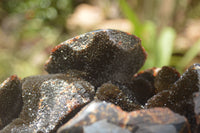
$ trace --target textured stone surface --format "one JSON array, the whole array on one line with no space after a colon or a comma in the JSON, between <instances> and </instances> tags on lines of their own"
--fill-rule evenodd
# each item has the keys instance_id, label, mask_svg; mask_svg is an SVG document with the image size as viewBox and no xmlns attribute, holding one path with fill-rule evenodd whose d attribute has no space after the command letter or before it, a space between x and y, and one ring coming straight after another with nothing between
<instances>
[{"instance_id":1,"label":"textured stone surface","mask_svg":"<svg viewBox=\"0 0 200 133\"><path fill-rule=\"evenodd\" d=\"M182 115L186 116L191 125L192 130L194 130L196 123L194 111L193 94L193 93L198 91L200 87L200 65L198 64L194 64L173 84L167 89L169 90L164 90L160 92L154 96L150 99L148 101L146 105L148 108L155 107L168 107L172 110Z\"/></svg>"},{"instance_id":2,"label":"textured stone surface","mask_svg":"<svg viewBox=\"0 0 200 133\"><path fill-rule=\"evenodd\" d=\"M22 108L22 103L23 105L22 98L21 82L20 79L15 75L14 75L10 77L1 84L0 85L0 129L1 129L6 125L12 121L13 119L17 118Z\"/></svg>"},{"instance_id":3,"label":"textured stone surface","mask_svg":"<svg viewBox=\"0 0 200 133\"><path fill-rule=\"evenodd\" d=\"M140 39L133 35L121 31L115 30L99 30L90 32L80 35L66 41L57 46L53 49L50 57L45 66L46 71L50 73L66 73L70 69L74 69L86 72L88 74L85 78L98 88L103 82L104 83L108 81L119 81L123 82L131 79L132 75L136 73L141 67L143 65L146 58L146 54L143 48L142 48Z\"/></svg>"},{"instance_id":4,"label":"textured stone surface","mask_svg":"<svg viewBox=\"0 0 200 133\"><path fill-rule=\"evenodd\" d=\"M137 109L141 109L148 99L154 95L155 93L154 81L157 70L156 68L154 68L146 70L134 75L133 79L129 82L122 83L118 82L110 83L111 82L106 83L99 87L98 88L96 94L96 99L103 101L111 102L112 103L121 107L123 110L128 111L132 111Z\"/></svg>"},{"instance_id":5,"label":"textured stone surface","mask_svg":"<svg viewBox=\"0 0 200 133\"><path fill-rule=\"evenodd\" d=\"M94 87L89 83L76 76L75 77L76 73L72 72L65 74L54 74L50 75L36 76L25 78L22 82L22 90L23 90L22 94L24 105L22 110L18 118L16 119L2 130L1 133L6 133L10 132L14 133L23 132L30 133L37 132L44 133L55 132L59 126L67 121L81 109L84 105L92 100L94 96Z\"/></svg>"},{"instance_id":6,"label":"textured stone surface","mask_svg":"<svg viewBox=\"0 0 200 133\"><path fill-rule=\"evenodd\" d=\"M123 130L121 128L123 128L125 132L129 132L126 130L128 130L133 133L140 133L144 131L149 131L147 132L154 131L162 131L162 133L168 133L168 131L172 131L176 133L186 133L190 132L189 127L187 121L184 117L177 114L173 112L166 108L155 108L151 109L134 111L129 113L123 111L118 107L113 104L104 102L92 102L81 110L73 119L69 121L58 130L58 133L66 133L70 132L71 133L75 132L80 131L84 133L90 133L86 130L89 126L91 131L95 130L96 127L100 127L104 126L104 129L110 129L110 132L115 131L115 132ZM117 130L116 126L121 127ZM109 125L111 124L112 126Z\"/></svg>"},{"instance_id":7,"label":"textured stone surface","mask_svg":"<svg viewBox=\"0 0 200 133\"><path fill-rule=\"evenodd\" d=\"M200 89L199 92L194 93L194 99L193 97L194 103L194 109L195 115L197 126L196 131L197 133L200 132Z\"/></svg>"},{"instance_id":8,"label":"textured stone surface","mask_svg":"<svg viewBox=\"0 0 200 133\"><path fill-rule=\"evenodd\" d=\"M175 69L170 67L164 66L164 68L163 66L161 70L160 70L155 78L155 85L154 83L156 90L156 92L160 92L164 90L168 90L171 86L172 85L180 78L180 73L178 73Z\"/></svg>"},{"instance_id":9,"label":"textured stone surface","mask_svg":"<svg viewBox=\"0 0 200 133\"><path fill-rule=\"evenodd\" d=\"M150 97L151 97L155 94L155 90L154 83L155 77L157 73L157 71L160 69L152 68L151 68L134 75L134 76L131 83L130 84L128 88L132 91L136 99L140 104L144 105Z\"/></svg>"},{"instance_id":10,"label":"textured stone surface","mask_svg":"<svg viewBox=\"0 0 200 133\"><path fill-rule=\"evenodd\" d=\"M119 87L111 83L106 83L104 84L97 89L96 95L95 99L98 100L103 101L110 102L121 107L123 110L127 111L131 111L135 110L142 109L142 106L138 104L137 103L134 99L134 96L130 97L130 94L129 96L121 90L120 91Z\"/></svg>"}]
</instances>

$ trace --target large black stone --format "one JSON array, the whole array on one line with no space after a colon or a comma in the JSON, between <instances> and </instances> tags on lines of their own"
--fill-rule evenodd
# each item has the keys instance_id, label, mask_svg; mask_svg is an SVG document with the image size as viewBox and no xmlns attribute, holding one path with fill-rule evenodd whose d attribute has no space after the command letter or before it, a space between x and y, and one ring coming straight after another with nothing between
<instances>
[{"instance_id":1,"label":"large black stone","mask_svg":"<svg viewBox=\"0 0 200 133\"><path fill-rule=\"evenodd\" d=\"M133 35L117 30L113 30L107 29L109 30L99 30L91 32L86 33L68 40L55 47L52 51L51 55L45 67L46 71L50 73L66 73L70 69L74 69L86 72L87 76L85 78L97 87L104 83L108 81L119 81L123 82L131 79L133 75L142 67L146 58L146 54L141 44L140 39Z\"/></svg>"}]
</instances>

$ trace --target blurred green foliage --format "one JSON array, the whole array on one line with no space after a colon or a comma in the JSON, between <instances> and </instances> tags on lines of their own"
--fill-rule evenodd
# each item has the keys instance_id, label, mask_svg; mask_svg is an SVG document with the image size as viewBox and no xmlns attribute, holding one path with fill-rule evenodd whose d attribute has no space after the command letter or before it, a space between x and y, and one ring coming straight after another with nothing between
<instances>
[{"instance_id":1,"label":"blurred green foliage","mask_svg":"<svg viewBox=\"0 0 200 133\"><path fill-rule=\"evenodd\" d=\"M142 41L143 46L148 54L148 57L146 62L144 66L143 65L143 69L145 69L153 67L161 67L166 65L170 65L170 61L172 54L173 49L173 45L176 34L174 29L170 27L163 27L159 35L156 32L158 31L155 23L149 20L144 22L139 21L139 19L137 16L125 0L118 0L120 1L120 5L123 12L128 19L133 23L134 27L134 34L140 37Z\"/></svg>"},{"instance_id":2,"label":"blurred green foliage","mask_svg":"<svg viewBox=\"0 0 200 133\"><path fill-rule=\"evenodd\" d=\"M54 26L61 27L65 26L65 19L68 14L72 12L72 0L31 0L2 0L1 5L1 9L2 7L4 11L10 14L12 14L12 13L25 15L26 18L24 19L33 19L35 18L43 20L46 24L53 24Z\"/></svg>"},{"instance_id":3,"label":"blurred green foliage","mask_svg":"<svg viewBox=\"0 0 200 133\"><path fill-rule=\"evenodd\" d=\"M0 40L0 81L2 81L10 75L15 74L22 78L32 75L40 74L44 73L43 66L48 57L50 49L60 41L67 38L65 36L67 32L65 26L67 16L72 13L73 9L72 0L18 0L2 0L0 3L0 21L1 25L0 32L1 39Z\"/></svg>"},{"instance_id":4,"label":"blurred green foliage","mask_svg":"<svg viewBox=\"0 0 200 133\"><path fill-rule=\"evenodd\" d=\"M119 0L120 6L123 13L132 23L134 26L133 34L134 34L140 37L142 41L142 44L146 51L148 55L147 59L142 69L146 69L154 67L171 66L175 67L176 68L181 72L183 72L183 70L194 57L199 53L200 49L200 40L196 42L196 44L191 47L179 61L172 61L177 59L178 58L173 58L173 50L175 38L177 34L175 29L173 27L165 26L161 27L160 31L158 28L159 28L156 23L150 20L140 21L139 18L129 5L126 0Z\"/></svg>"}]
</instances>

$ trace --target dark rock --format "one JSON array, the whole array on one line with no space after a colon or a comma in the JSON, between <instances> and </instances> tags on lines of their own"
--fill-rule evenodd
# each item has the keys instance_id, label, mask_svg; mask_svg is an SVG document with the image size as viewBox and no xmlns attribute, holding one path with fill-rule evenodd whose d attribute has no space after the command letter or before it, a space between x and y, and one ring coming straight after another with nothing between
<instances>
[{"instance_id":1,"label":"dark rock","mask_svg":"<svg viewBox=\"0 0 200 133\"><path fill-rule=\"evenodd\" d=\"M140 104L144 105L150 97L152 97L155 93L155 89L154 85L155 75L156 75L158 70L155 68L151 68L153 69L149 69L141 72L135 75L134 76L132 81L128 88L132 91L136 99Z\"/></svg>"},{"instance_id":2,"label":"dark rock","mask_svg":"<svg viewBox=\"0 0 200 133\"><path fill-rule=\"evenodd\" d=\"M22 108L23 103L22 99L22 95L21 82L19 78L15 75L14 75L10 77L1 84L0 85L0 129L1 129L12 121L13 119L17 118Z\"/></svg>"},{"instance_id":3,"label":"dark rock","mask_svg":"<svg viewBox=\"0 0 200 133\"><path fill-rule=\"evenodd\" d=\"M118 81L123 82L131 79L132 75L136 73L141 67L143 65L146 58L146 54L141 44L140 39L133 35L120 31L107 29L109 30L99 30L91 32L86 33L68 40L55 47L52 51L51 55L45 67L46 71L50 73L66 73L69 69L73 69L82 71L87 73L86 80L90 82L97 87L106 82L111 81Z\"/></svg>"},{"instance_id":4,"label":"dark rock","mask_svg":"<svg viewBox=\"0 0 200 133\"><path fill-rule=\"evenodd\" d=\"M88 129L89 127L90 131L95 131L97 132L98 127L103 127L103 129L110 129L110 132L114 132L113 131L117 132L121 131L128 132L127 129L128 130L133 133L138 133L144 131L150 132L157 131L162 131L162 133L168 133L168 131L172 131L176 133L186 133L190 132L189 126L185 117L181 116L178 114L174 113L167 108L157 108L142 110L135 111L128 113L123 111L118 107L113 104L104 102L92 102L81 110L76 116L61 127L59 128L58 133L66 133L71 132L80 131L83 133L89 133L87 127Z\"/></svg>"},{"instance_id":5,"label":"dark rock","mask_svg":"<svg viewBox=\"0 0 200 133\"><path fill-rule=\"evenodd\" d=\"M156 107L167 107L176 112L180 114L185 116L188 120L191 125L191 129L194 130L196 125L196 120L194 111L193 94L193 93L198 91L200 87L200 66L199 64L195 64L189 68L173 85L170 86L168 90L164 90L160 92L154 96L150 99L148 101L146 105L147 108Z\"/></svg>"},{"instance_id":6,"label":"dark rock","mask_svg":"<svg viewBox=\"0 0 200 133\"><path fill-rule=\"evenodd\" d=\"M94 88L91 84L77 76L75 72L71 72L66 74L55 74L39 76L35 76L26 78L22 81L22 94L24 105L22 110L18 118L16 119L2 130L1 133L16 132L16 133L21 132L31 133L36 132L45 133L56 132L59 126L60 126L64 123L70 119L85 105L93 99L94 95Z\"/></svg>"},{"instance_id":7,"label":"dark rock","mask_svg":"<svg viewBox=\"0 0 200 133\"><path fill-rule=\"evenodd\" d=\"M197 124L196 133L200 132L200 92L196 92L195 94L194 92L194 109L196 121Z\"/></svg>"},{"instance_id":8,"label":"dark rock","mask_svg":"<svg viewBox=\"0 0 200 133\"><path fill-rule=\"evenodd\" d=\"M128 111L132 111L136 109L140 109L142 106L140 105L144 105L150 97L152 97L155 93L154 81L157 70L156 68L152 68L141 72L137 74L135 74L132 81L128 82L120 83L122 82L106 83L104 84L97 89L96 95L97 99L102 100L100 101L105 101L113 103L116 105L120 106L123 110Z\"/></svg>"},{"instance_id":9,"label":"dark rock","mask_svg":"<svg viewBox=\"0 0 200 133\"><path fill-rule=\"evenodd\" d=\"M155 78L155 85L154 83L156 90L156 92L161 92L163 90L168 90L170 86L172 86L180 77L180 73L175 70L174 68L165 66L164 67L163 66L161 70L160 70Z\"/></svg>"},{"instance_id":10,"label":"dark rock","mask_svg":"<svg viewBox=\"0 0 200 133\"><path fill-rule=\"evenodd\" d=\"M120 91L119 87L111 83L106 83L104 84L97 89L96 95L95 99L98 100L103 101L110 102L121 107L123 110L127 111L131 111L135 110L142 109L142 106L136 103L134 99L133 101L134 96L131 97L126 94L121 90Z\"/></svg>"},{"instance_id":11,"label":"dark rock","mask_svg":"<svg viewBox=\"0 0 200 133\"><path fill-rule=\"evenodd\" d=\"M135 79L141 78L149 81L150 82L152 83L150 84L154 84L155 77L157 76L158 71L160 71L160 68L156 68L154 67L143 71L141 71L138 73L134 75L132 79L134 80Z\"/></svg>"}]
</instances>

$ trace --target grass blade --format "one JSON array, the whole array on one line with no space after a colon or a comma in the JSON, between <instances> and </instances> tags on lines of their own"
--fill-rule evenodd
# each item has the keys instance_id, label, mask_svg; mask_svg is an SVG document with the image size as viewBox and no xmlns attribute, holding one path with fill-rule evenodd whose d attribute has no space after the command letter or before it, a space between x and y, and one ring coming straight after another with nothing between
<instances>
[{"instance_id":1,"label":"grass blade","mask_svg":"<svg viewBox=\"0 0 200 133\"><path fill-rule=\"evenodd\" d=\"M200 38L185 54L182 59L178 62L177 67L177 68L181 70L188 64L189 64L192 59L196 56L197 56L197 55L200 51Z\"/></svg>"},{"instance_id":2,"label":"grass blade","mask_svg":"<svg viewBox=\"0 0 200 133\"><path fill-rule=\"evenodd\" d=\"M133 11L126 1L127 0L119 0L119 4L121 9L123 13L131 22L134 26L134 31L135 33L134 34L138 36L140 36L140 31L142 30L139 30L143 27L141 27L141 23L138 18L134 11Z\"/></svg>"},{"instance_id":3,"label":"grass blade","mask_svg":"<svg viewBox=\"0 0 200 133\"><path fill-rule=\"evenodd\" d=\"M173 47L174 42L176 34L174 29L173 29L169 27L165 27L161 32L160 37L158 39L158 44L156 46L156 66L159 67L165 66L170 64L170 60L172 55Z\"/></svg>"}]
</instances>

